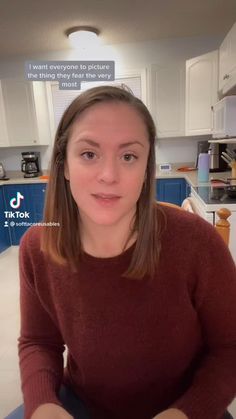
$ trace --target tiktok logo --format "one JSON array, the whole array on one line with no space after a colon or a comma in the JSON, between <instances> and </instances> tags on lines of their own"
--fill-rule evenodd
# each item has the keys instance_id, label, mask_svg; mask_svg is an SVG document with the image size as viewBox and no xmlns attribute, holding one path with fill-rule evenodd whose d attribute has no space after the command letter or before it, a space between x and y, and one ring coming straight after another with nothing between
<instances>
[{"instance_id":1,"label":"tiktok logo","mask_svg":"<svg viewBox=\"0 0 236 419\"><path fill-rule=\"evenodd\" d=\"M10 206L15 209L19 208L20 206L20 201L25 198L24 197L20 192L17 192L17 196L11 199L10 202Z\"/></svg>"}]
</instances>

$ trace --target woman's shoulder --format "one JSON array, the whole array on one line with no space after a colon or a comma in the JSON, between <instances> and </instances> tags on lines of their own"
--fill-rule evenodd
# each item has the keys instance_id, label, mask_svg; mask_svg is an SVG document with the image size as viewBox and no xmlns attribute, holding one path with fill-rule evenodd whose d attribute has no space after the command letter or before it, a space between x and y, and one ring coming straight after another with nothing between
<instances>
[{"instance_id":1,"label":"woman's shoulder","mask_svg":"<svg viewBox=\"0 0 236 419\"><path fill-rule=\"evenodd\" d=\"M215 258L213 259L225 260L231 264L232 262L232 257L228 248L214 226L198 215L194 214L182 209L174 208L162 205L157 205L158 209L157 213L161 211L164 215L165 222L163 230L162 241L163 248L167 250L172 249L175 254L178 248L178 254L182 253L184 257L192 255L196 259L201 260L201 264L206 259Z\"/></svg>"},{"instance_id":2,"label":"woman's shoulder","mask_svg":"<svg viewBox=\"0 0 236 419\"><path fill-rule=\"evenodd\" d=\"M164 214L165 224L164 231L172 236L177 236L180 240L186 238L196 239L200 239L210 235L211 236L216 234L218 238L218 233L216 232L214 227L207 221L198 215L189 212L185 210L180 207L175 207L159 204L157 204L157 217L160 212Z\"/></svg>"},{"instance_id":3,"label":"woman's shoulder","mask_svg":"<svg viewBox=\"0 0 236 419\"><path fill-rule=\"evenodd\" d=\"M157 214L161 212L164 216L165 221L161 240L162 256L166 263L170 260L174 263L184 266L187 272L187 266L195 266L196 271L202 270L202 272L206 272L214 259L215 266L223 261L224 261L225 265L231 267L233 272L236 270L230 253L228 248L225 244L219 233L216 231L215 227L198 215L181 209L158 205Z\"/></svg>"},{"instance_id":4,"label":"woman's shoulder","mask_svg":"<svg viewBox=\"0 0 236 419\"><path fill-rule=\"evenodd\" d=\"M189 212L185 210L181 207L176 205L163 202L163 203L156 202L156 204L157 214L161 212L164 214L166 219L170 222L174 222L177 220L182 223L188 222L192 223L195 220L201 218L195 214Z\"/></svg>"},{"instance_id":5,"label":"woman's shoulder","mask_svg":"<svg viewBox=\"0 0 236 419\"><path fill-rule=\"evenodd\" d=\"M23 235L21 238L20 243L20 250L24 250L29 249L33 250L36 249L38 250L40 247L40 240L42 232L42 228L44 227L37 225L38 226L34 225L36 226L31 226Z\"/></svg>"}]
</instances>

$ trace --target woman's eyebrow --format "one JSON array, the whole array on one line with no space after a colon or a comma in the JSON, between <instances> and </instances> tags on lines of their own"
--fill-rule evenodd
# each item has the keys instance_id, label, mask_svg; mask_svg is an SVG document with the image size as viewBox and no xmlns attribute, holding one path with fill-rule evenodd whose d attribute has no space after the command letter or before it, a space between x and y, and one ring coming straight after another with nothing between
<instances>
[{"instance_id":1,"label":"woman's eyebrow","mask_svg":"<svg viewBox=\"0 0 236 419\"><path fill-rule=\"evenodd\" d=\"M79 139L75 142L78 144L83 143L85 143L95 147L100 148L100 147L99 143L96 142L92 140L88 139Z\"/></svg>"},{"instance_id":2,"label":"woman's eyebrow","mask_svg":"<svg viewBox=\"0 0 236 419\"><path fill-rule=\"evenodd\" d=\"M87 139L79 139L79 140L75 142L78 144L83 142L90 145L94 147L100 148L100 144L93 140ZM144 146L141 142L137 141L133 141L129 142L123 143L119 145L119 149L125 148L136 144L141 146L144 147Z\"/></svg>"},{"instance_id":3,"label":"woman's eyebrow","mask_svg":"<svg viewBox=\"0 0 236 419\"><path fill-rule=\"evenodd\" d=\"M138 141L133 141L131 142L123 143L119 145L120 150L122 148L123 148L131 146L137 144L143 147L145 146L140 142Z\"/></svg>"}]
</instances>

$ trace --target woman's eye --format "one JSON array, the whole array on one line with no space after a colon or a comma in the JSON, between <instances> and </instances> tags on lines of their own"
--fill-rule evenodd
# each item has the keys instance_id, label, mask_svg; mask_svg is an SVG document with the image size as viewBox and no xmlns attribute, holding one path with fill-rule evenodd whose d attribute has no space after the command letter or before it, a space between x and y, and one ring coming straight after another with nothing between
<instances>
[{"instance_id":1,"label":"woman's eye","mask_svg":"<svg viewBox=\"0 0 236 419\"><path fill-rule=\"evenodd\" d=\"M137 160L137 156L136 156L133 154L129 154L131 153L123 155L123 158L125 162L131 162L135 160Z\"/></svg>"},{"instance_id":2,"label":"woman's eye","mask_svg":"<svg viewBox=\"0 0 236 419\"><path fill-rule=\"evenodd\" d=\"M85 152L84 152L80 155L86 160L93 160L95 157L95 153L91 151L87 151Z\"/></svg>"}]
</instances>

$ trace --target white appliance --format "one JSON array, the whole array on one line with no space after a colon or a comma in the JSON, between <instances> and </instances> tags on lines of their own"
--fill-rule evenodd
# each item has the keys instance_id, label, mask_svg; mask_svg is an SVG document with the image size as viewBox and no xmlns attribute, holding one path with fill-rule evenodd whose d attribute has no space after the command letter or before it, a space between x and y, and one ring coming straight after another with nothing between
<instances>
[{"instance_id":1,"label":"white appliance","mask_svg":"<svg viewBox=\"0 0 236 419\"><path fill-rule=\"evenodd\" d=\"M213 138L219 139L236 137L236 95L234 96L229 96L225 97L218 102L212 107L213 113L213 132L212 130Z\"/></svg>"},{"instance_id":2,"label":"white appliance","mask_svg":"<svg viewBox=\"0 0 236 419\"><path fill-rule=\"evenodd\" d=\"M231 211L231 215L229 219L230 225L230 235L229 248L236 264L236 200L226 197L222 201L222 197L224 197L224 192L223 188L214 188L210 186L198 187L191 187L191 192L190 197L185 200L182 205L185 209L191 212L196 213L203 218L209 222L213 225L215 225L218 219L217 213L215 212L221 208L227 208Z\"/></svg>"}]
</instances>

